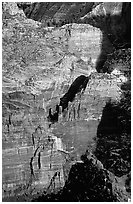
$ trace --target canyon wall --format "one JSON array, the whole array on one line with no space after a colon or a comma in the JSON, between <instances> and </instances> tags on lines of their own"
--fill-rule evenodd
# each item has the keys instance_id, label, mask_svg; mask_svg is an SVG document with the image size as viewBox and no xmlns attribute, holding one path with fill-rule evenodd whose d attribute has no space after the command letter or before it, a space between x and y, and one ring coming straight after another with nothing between
<instances>
[{"instance_id":1,"label":"canyon wall","mask_svg":"<svg viewBox=\"0 0 133 204\"><path fill-rule=\"evenodd\" d=\"M73 23L71 29L70 37L67 32L67 25L57 28L49 28L43 27L41 23L27 18L21 9L18 8L16 3L3 3L3 24L2 37L3 48L2 87L2 143L3 153L2 151L3 201L13 201L31 201L35 195L44 193L42 189L46 189L46 193L55 192L57 188L62 188L69 176L70 169L77 161L81 162L81 155L86 153L86 149L93 153L100 148L97 145L97 128L101 126L99 124L103 119L103 110L109 100L120 101L123 93L122 84L126 86L130 79L130 48L124 52L119 54L120 57L114 61L114 55L108 57L104 68L105 72L111 69L110 73L97 73L96 68L98 59L101 52L101 47L104 37L103 33L100 29L87 24L79 24ZM68 109L64 113L59 115L59 121L49 127L49 123L47 119L49 108L51 108L54 113L56 104L58 104L61 98L68 90L73 81L82 74L89 77L89 81L85 90L84 94L76 96L73 102L69 104ZM123 61L121 61L122 56L125 56ZM114 66L111 68L112 60Z\"/></svg>"}]
</instances>

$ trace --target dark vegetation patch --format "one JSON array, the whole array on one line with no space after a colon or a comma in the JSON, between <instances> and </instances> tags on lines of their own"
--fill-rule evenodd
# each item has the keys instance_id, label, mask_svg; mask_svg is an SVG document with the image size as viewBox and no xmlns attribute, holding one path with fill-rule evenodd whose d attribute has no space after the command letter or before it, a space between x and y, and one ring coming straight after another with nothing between
<instances>
[{"instance_id":1,"label":"dark vegetation patch","mask_svg":"<svg viewBox=\"0 0 133 204\"><path fill-rule=\"evenodd\" d=\"M103 168L102 164L93 157L89 159L86 155L82 155L81 159L82 159L83 162L74 164L71 168L68 179L65 184L65 186L61 190L56 193L47 194L46 192L41 196L32 200L34 202L41 202L48 201L55 202L53 201L64 202L87 202L85 201L92 202L97 202L102 201L104 202L117 201L116 195L114 193L113 195L112 180L113 178L109 175L108 171L104 169Z\"/></svg>"},{"instance_id":2,"label":"dark vegetation patch","mask_svg":"<svg viewBox=\"0 0 133 204\"><path fill-rule=\"evenodd\" d=\"M122 94L124 95L119 103L115 103L110 101L108 102L103 110L103 112L101 120L97 130L97 138L98 136L97 147L95 153L95 154L99 160L103 163L104 167L112 172L119 177L124 175L125 174L130 172L131 168L131 146L130 142L131 138L131 93L129 90Z\"/></svg>"},{"instance_id":3,"label":"dark vegetation patch","mask_svg":"<svg viewBox=\"0 0 133 204\"><path fill-rule=\"evenodd\" d=\"M131 3L129 2L125 2L123 3L122 4L122 10L120 14L118 15L111 15L109 14L103 17L102 15L100 16L97 15L92 18L88 19L88 23L96 27L100 28L103 34L103 37L101 45L101 53L97 61L97 63L96 68L98 72L111 72L105 67L103 67L108 57L108 54L110 54L120 49L124 49L131 48Z\"/></svg>"},{"instance_id":4,"label":"dark vegetation patch","mask_svg":"<svg viewBox=\"0 0 133 204\"><path fill-rule=\"evenodd\" d=\"M125 74L124 75L127 77L130 77L131 75L131 50L130 48L128 49L120 49L116 50L111 54L108 55L107 58L106 62L104 63L102 71L105 72L111 73L114 69L114 67L118 67L121 72Z\"/></svg>"},{"instance_id":5,"label":"dark vegetation patch","mask_svg":"<svg viewBox=\"0 0 133 204\"><path fill-rule=\"evenodd\" d=\"M119 201L120 197L123 199L126 197L123 192L124 184L128 193L131 191L131 177L130 173L131 169L131 149L130 145L131 123L131 92L128 91L123 93L123 96L120 102L115 102L109 101L104 108L101 120L98 127L97 134L97 144L95 152L96 157L88 157L86 151L86 154L81 156L82 163L77 163L72 166L70 170L69 175L64 187L57 192L53 192L49 194L45 191L44 194L37 197L32 200L34 202L44 202L48 201L53 202L91 202L114 202ZM122 176L124 176L127 175L125 182L122 186L113 180L115 176L121 177L121 182L123 182Z\"/></svg>"}]
</instances>

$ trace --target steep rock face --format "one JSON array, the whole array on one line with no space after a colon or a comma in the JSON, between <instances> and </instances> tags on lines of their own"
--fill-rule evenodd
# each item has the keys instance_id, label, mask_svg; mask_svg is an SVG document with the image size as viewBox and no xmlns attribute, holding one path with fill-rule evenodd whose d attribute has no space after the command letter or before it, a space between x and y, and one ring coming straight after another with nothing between
<instances>
[{"instance_id":1,"label":"steep rock face","mask_svg":"<svg viewBox=\"0 0 133 204\"><path fill-rule=\"evenodd\" d=\"M106 169L108 169L116 175L120 177L130 172L131 150L130 144L131 136L131 57L131 49L121 49L123 50L118 50L108 57L107 61L105 63L104 68L109 69L107 70L116 69L112 73L116 74L117 76L123 74L127 80L122 82L121 89L122 93L120 101L109 101L106 105L103 110L102 117L97 129L97 135L98 139L95 153L97 157L104 165ZM122 81L122 78L124 77L120 77Z\"/></svg>"},{"instance_id":2,"label":"steep rock face","mask_svg":"<svg viewBox=\"0 0 133 204\"><path fill-rule=\"evenodd\" d=\"M115 176L110 172L105 169L100 161L96 159L94 155L92 154L87 155L86 153L86 155L82 155L81 159L82 161L75 163L77 164L72 165L71 169L69 173L68 179L65 184L65 185L62 190L55 194L46 195L44 192L44 195L43 195L33 199L34 203L36 201L48 201L55 202L53 201L72 202L70 201L77 202L84 201L93 202L97 202L101 201L106 202L124 202L128 201L129 195L127 194L125 184L121 182L118 177ZM125 177L126 181L127 177Z\"/></svg>"},{"instance_id":3,"label":"steep rock face","mask_svg":"<svg viewBox=\"0 0 133 204\"><path fill-rule=\"evenodd\" d=\"M23 9L27 17L33 19L37 21L46 22L46 23L49 22L49 24L53 25L57 24L58 25L62 25L66 23L75 22L76 22L79 17L80 16L84 15L88 12L91 11L92 7L95 4L92 2L83 2L85 3L79 2L42 2L38 3L32 3L31 5L23 3L18 3L19 7Z\"/></svg>"},{"instance_id":4,"label":"steep rock face","mask_svg":"<svg viewBox=\"0 0 133 204\"><path fill-rule=\"evenodd\" d=\"M16 200L20 195L24 195L26 200L31 200L31 197L43 188L48 192L54 191L55 188L62 187L67 179L72 164L76 162L89 146L89 150L95 151L96 143L94 139L97 134L97 127L101 118L102 110L109 98L120 100L121 94L120 84L127 78L118 79L122 76L106 74L99 74L95 72L95 65L100 52L101 34L100 30L89 25L82 25L72 24L71 36L66 35L66 26L56 29L46 29L42 27L40 23L15 14L15 16L10 14L4 17L3 32L3 95L2 101L3 105L3 193L3 198L14 196ZM49 107L54 110L60 99L68 90L73 81L82 74L86 76L92 74L85 91L80 98L78 94L72 103L69 103L68 111L64 115L60 113L59 122L50 127L47 119ZM11 7L9 2L8 8L16 8L16 4ZM80 103L80 111L77 111Z\"/></svg>"},{"instance_id":5,"label":"steep rock face","mask_svg":"<svg viewBox=\"0 0 133 204\"><path fill-rule=\"evenodd\" d=\"M55 132L53 129L49 129L47 118L49 106L54 108L61 96L65 93L72 82L78 75L91 73L92 68L90 64L96 61L96 59L99 54L100 47L99 45L101 33L98 28L96 30L91 26L85 26L84 31L90 31L89 35L93 42L93 50L96 54L88 56L87 52L92 45L88 42L86 47L79 50L80 46L80 38L84 46L85 36L78 37L78 33L83 34L82 26L74 24L72 28L72 34L70 40L65 31L65 26L60 29L50 31L41 27L39 23L25 17L25 15L20 15L15 3L5 3L3 6L3 80L2 84L3 86L3 95L2 99L3 111L2 110L3 118L3 198L9 197L9 200L12 196L19 195L24 195L28 199L25 193L28 192L33 191L33 195L37 191L43 188L47 188L51 189L53 185L50 184L56 174L60 173L60 180L56 177L56 187L60 187L64 185L65 176L67 177L68 173L64 173L66 168L64 164L66 160L60 151L66 150L66 154L68 154L72 144L67 145L66 138L63 142L63 148L61 148L61 138L58 139L60 131ZM72 135L76 135L74 129L78 128L78 123L73 127L72 123ZM83 122L86 133L88 129L87 123ZM72 62L74 67L74 72L71 72ZM77 154L76 152L72 158L77 159ZM65 120L60 118L61 124ZM87 141L87 133L84 140ZM96 32L97 39L94 38ZM73 42L73 46L69 47ZM91 63L88 65L88 60ZM84 130L80 125L82 131ZM81 149L83 151L83 145ZM33 190L35 186L35 192Z\"/></svg>"},{"instance_id":6,"label":"steep rock face","mask_svg":"<svg viewBox=\"0 0 133 204\"><path fill-rule=\"evenodd\" d=\"M103 72L103 65L107 58L107 55L111 53L116 49L127 48L131 47L131 2L120 3L122 2L115 2L93 3L63 3L59 3L53 2L55 3L35 3L30 6L28 5L26 9L24 8L24 10L28 17L37 20L41 21L42 18L47 24L47 20L50 19L49 25L56 25L56 21L58 22L57 24L61 25L72 22L85 23L90 24L101 29L102 33L101 54L97 60L97 64L96 68L98 72ZM25 7L25 4L21 6ZM43 11L46 10L46 12Z\"/></svg>"},{"instance_id":7,"label":"steep rock face","mask_svg":"<svg viewBox=\"0 0 133 204\"><path fill-rule=\"evenodd\" d=\"M104 2L106 3L102 3L95 7L92 11L82 18L82 20L94 25L95 27L99 27L103 32L105 32L111 42L116 49L120 48L121 46L126 48L131 46L131 6L130 2L124 3L114 2L110 2L112 3Z\"/></svg>"}]
</instances>

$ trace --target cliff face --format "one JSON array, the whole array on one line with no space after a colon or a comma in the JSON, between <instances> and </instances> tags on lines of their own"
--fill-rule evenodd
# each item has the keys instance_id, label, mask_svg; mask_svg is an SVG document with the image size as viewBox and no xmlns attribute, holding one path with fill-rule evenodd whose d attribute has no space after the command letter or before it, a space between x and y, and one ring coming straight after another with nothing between
<instances>
[{"instance_id":1,"label":"cliff face","mask_svg":"<svg viewBox=\"0 0 133 204\"><path fill-rule=\"evenodd\" d=\"M27 17L33 19L37 21L45 22L49 22L50 24L54 23L61 24L69 23L70 21L74 23L75 22L76 22L79 17L84 15L91 10L94 4L93 2L52 2L41 2L39 3L26 4L24 3L17 3L19 7L23 9Z\"/></svg>"},{"instance_id":2,"label":"cliff face","mask_svg":"<svg viewBox=\"0 0 133 204\"><path fill-rule=\"evenodd\" d=\"M64 3L60 2L56 3L56 2L51 3L51 2L44 3L35 3L26 6L25 3L18 4L24 11L27 17L44 23L44 26L48 25L49 26L59 26L63 25L67 23L86 23L98 28L102 31L101 54L97 60L97 64L96 68L98 72L103 72L103 65L107 58L107 55L113 52L117 49L126 48L131 48L131 2L124 3L120 2L112 2L96 3L90 2L84 3L76 2L78 3L66 2Z\"/></svg>"},{"instance_id":3,"label":"cliff face","mask_svg":"<svg viewBox=\"0 0 133 204\"><path fill-rule=\"evenodd\" d=\"M111 3L109 3L105 2L107 3L102 3L98 5L89 13L88 14L81 18L81 21L92 25L101 29L103 34L102 44L101 49L101 53L98 60L97 59L97 64L96 68L98 72L102 72L104 71L103 67L108 55L119 49L124 49L131 48L131 4L130 2L126 3L115 3L117 2ZM108 71L107 68L106 71Z\"/></svg>"},{"instance_id":4,"label":"cliff face","mask_svg":"<svg viewBox=\"0 0 133 204\"><path fill-rule=\"evenodd\" d=\"M109 3L105 2L98 5L94 8L93 8L91 12L87 14L83 17L81 19L82 21L86 21L86 23L92 24L97 27L98 27L106 34L113 45L117 49L123 46L124 47L130 47L131 45L131 4L130 2L126 3L115 3L117 2Z\"/></svg>"},{"instance_id":5,"label":"cliff face","mask_svg":"<svg viewBox=\"0 0 133 204\"><path fill-rule=\"evenodd\" d=\"M3 3L3 38L3 42L2 97L3 130L2 136L3 160L3 198L18 200L24 199L29 201L32 200L32 196L45 189L47 193L53 191L57 188L63 187L68 177L71 166L79 160L81 155L85 153L86 149L93 152L98 149L96 140L97 130L102 115L103 109L109 99L120 101L123 91L121 85L125 82L124 86L129 87L126 80L130 79L130 49L122 52L125 54L120 54L119 61L112 55L107 59L105 69L111 70L115 68L114 74L100 73L96 72L97 61L101 52L101 43L103 38L103 34L101 30L90 25L73 23L71 27L71 34L67 32L67 25L57 28L49 28L43 27L43 24L27 18L21 10L20 11L15 3ZM73 81L81 75L89 76L89 81L85 90L84 94L76 96L73 102L68 104L68 110L59 114L59 121L50 127L47 118L50 107L54 113L56 104L59 104L60 99L68 90ZM125 56L121 62L121 56ZM114 66L112 69L112 60ZM114 172L111 168L110 171Z\"/></svg>"}]
</instances>

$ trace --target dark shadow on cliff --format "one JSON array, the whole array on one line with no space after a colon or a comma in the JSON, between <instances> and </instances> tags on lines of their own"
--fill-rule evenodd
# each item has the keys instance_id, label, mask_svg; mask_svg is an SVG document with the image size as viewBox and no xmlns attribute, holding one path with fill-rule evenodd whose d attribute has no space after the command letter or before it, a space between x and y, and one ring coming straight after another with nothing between
<instances>
[{"instance_id":1,"label":"dark shadow on cliff","mask_svg":"<svg viewBox=\"0 0 133 204\"><path fill-rule=\"evenodd\" d=\"M65 184L65 187L63 188L62 199L64 201L87 202L85 201L92 202L104 202L115 201L115 198L112 193L112 185L110 179L109 179L107 171L103 169L98 167L97 163L96 162L95 164L93 159L88 159L85 155L80 158L85 162L81 163L77 163L74 165L72 167L69 174L68 180Z\"/></svg>"},{"instance_id":2,"label":"dark shadow on cliff","mask_svg":"<svg viewBox=\"0 0 133 204\"><path fill-rule=\"evenodd\" d=\"M89 80L89 77L83 76L85 75L81 75L77 77L71 85L69 89L65 95L61 98L60 99L60 106L62 106L62 111L68 107L68 103L71 102L73 102L74 99L76 94L80 92L84 93L83 92L85 91L87 84Z\"/></svg>"},{"instance_id":3,"label":"dark shadow on cliff","mask_svg":"<svg viewBox=\"0 0 133 204\"><path fill-rule=\"evenodd\" d=\"M102 31L103 37L102 35L101 49L101 53L98 58L97 60L96 69L98 72L108 72L108 70L102 68L104 64L107 59L107 55L114 52L114 50L131 48L131 2L123 2L122 4L122 8L118 15L107 14L103 16L101 15L96 15L88 17L82 21L80 18L91 12L92 10L97 4L93 2L74 2L76 3L70 2L41 2L39 3L34 3L30 5L31 4L25 3L18 3L19 8L23 9L27 17L35 20L45 22L46 26L52 26L59 27L66 24L73 23L86 23L98 28ZM60 17L62 18L57 19L53 16L59 12L60 14L60 9L63 5L66 9L64 15ZM52 7L52 11L51 13L51 9ZM113 14L113 9L112 12Z\"/></svg>"},{"instance_id":4,"label":"dark shadow on cliff","mask_svg":"<svg viewBox=\"0 0 133 204\"><path fill-rule=\"evenodd\" d=\"M131 170L131 94L130 87L131 85L129 80L128 83L123 84L121 88L123 89L123 96L120 102L113 102L109 101L106 105L103 110L102 117L97 130L97 146L95 152L96 157L103 163L104 167L115 174L115 175L119 177L124 175L130 172Z\"/></svg>"},{"instance_id":5,"label":"dark shadow on cliff","mask_svg":"<svg viewBox=\"0 0 133 204\"><path fill-rule=\"evenodd\" d=\"M35 201L44 202L48 201L55 202L53 201L64 202L87 202L85 201L91 202L96 201L94 202L116 201L116 199L112 192L112 185L107 171L101 168L102 167L99 168L95 160L96 159L88 159L86 155L85 155L81 157L81 158L83 162L81 163L77 163L72 166L70 171L69 174L68 179L65 184L65 185L62 190L55 194L53 193L49 195L44 194L46 195L41 196L38 198L33 200L35 203Z\"/></svg>"},{"instance_id":6,"label":"dark shadow on cliff","mask_svg":"<svg viewBox=\"0 0 133 204\"><path fill-rule=\"evenodd\" d=\"M20 9L23 9L24 12L27 17L37 21L44 22L46 22L46 25L49 26L54 26L58 27L67 24L72 23L76 23L78 18L82 16L91 11L94 4L94 2L35 2L31 4L27 2L26 3L22 2L17 3L17 4ZM62 13L63 8L64 8L64 12Z\"/></svg>"},{"instance_id":7,"label":"dark shadow on cliff","mask_svg":"<svg viewBox=\"0 0 133 204\"><path fill-rule=\"evenodd\" d=\"M96 14L91 13L86 17L87 16L82 17L79 21L79 23L86 23L98 28L102 31L102 32L101 52L97 60L96 66L96 70L99 72L108 72L108 70L102 68L107 59L108 54L110 54L119 49L124 49L131 48L131 2L123 2L121 12L120 10L118 15L114 14L107 13L106 15L98 14L97 15L98 12L96 10Z\"/></svg>"},{"instance_id":8,"label":"dark shadow on cliff","mask_svg":"<svg viewBox=\"0 0 133 204\"><path fill-rule=\"evenodd\" d=\"M77 93L83 94L85 90L90 77L87 77L83 75L81 75L77 77L73 82L68 90L64 95L61 99L60 97L60 103L56 105L56 109L54 113L52 113L52 108L49 109L49 114L47 118L49 122L53 123L58 122L59 113L60 105L62 108L62 112L66 109L68 108L68 104L69 102L73 102L75 97Z\"/></svg>"},{"instance_id":9,"label":"dark shadow on cliff","mask_svg":"<svg viewBox=\"0 0 133 204\"><path fill-rule=\"evenodd\" d=\"M131 177L130 173L131 169L131 144L130 140L131 132L131 85L130 80L126 83L122 84L121 88L123 92L123 96L119 102L115 102L109 101L106 105L103 110L102 117L97 130L97 144L95 152L95 156L89 153L89 149L84 155L81 156L81 162L78 162L73 165L70 170L67 181L65 182L65 186L56 193L52 191L49 195L45 190L44 194L32 200L34 202L99 202L108 202L125 201L130 193L131 189L130 185ZM121 177L119 182L118 177ZM125 176L124 178L121 176Z\"/></svg>"},{"instance_id":10,"label":"dark shadow on cliff","mask_svg":"<svg viewBox=\"0 0 133 204\"><path fill-rule=\"evenodd\" d=\"M131 2L124 2L122 5L122 12L118 15L107 15L103 17L102 16L98 17L92 21L92 19L90 19L88 23L92 25L101 29L103 36L102 42L101 45L101 53L98 59L97 58L96 70L99 72L104 72L103 67L104 64L107 59L107 55L119 49L124 49L131 48ZM109 71L107 70L106 70L107 72Z\"/></svg>"}]
</instances>

